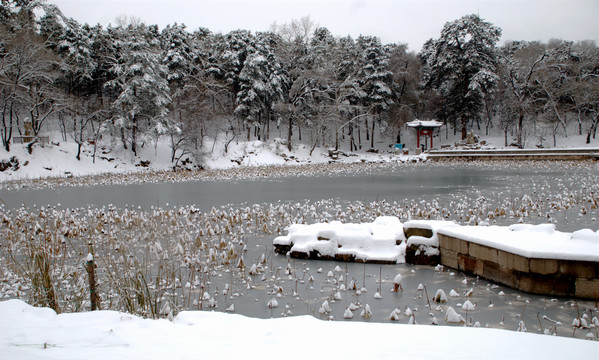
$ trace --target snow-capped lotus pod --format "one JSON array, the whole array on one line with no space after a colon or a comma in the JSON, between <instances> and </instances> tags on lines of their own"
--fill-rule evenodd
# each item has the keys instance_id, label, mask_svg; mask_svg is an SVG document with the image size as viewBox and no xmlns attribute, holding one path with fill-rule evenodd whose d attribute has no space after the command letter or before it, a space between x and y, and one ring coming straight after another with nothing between
<instances>
[{"instance_id":1,"label":"snow-capped lotus pod","mask_svg":"<svg viewBox=\"0 0 599 360\"><path fill-rule=\"evenodd\" d=\"M473 303L468 300L467 300L463 303L462 308L462 310L467 311L474 311L475 309L475 307Z\"/></svg>"},{"instance_id":2,"label":"snow-capped lotus pod","mask_svg":"<svg viewBox=\"0 0 599 360\"><path fill-rule=\"evenodd\" d=\"M203 300L208 300L212 297L210 295L207 291L205 292L204 293L202 297Z\"/></svg>"},{"instance_id":3,"label":"snow-capped lotus pod","mask_svg":"<svg viewBox=\"0 0 599 360\"><path fill-rule=\"evenodd\" d=\"M424 290L424 287L422 283L420 283L417 288L418 291L420 291Z\"/></svg>"},{"instance_id":4,"label":"snow-capped lotus pod","mask_svg":"<svg viewBox=\"0 0 599 360\"><path fill-rule=\"evenodd\" d=\"M466 292L465 296L467 297L471 297L473 294L473 288L472 288Z\"/></svg>"},{"instance_id":5,"label":"snow-capped lotus pod","mask_svg":"<svg viewBox=\"0 0 599 360\"><path fill-rule=\"evenodd\" d=\"M338 264L334 269L335 272L341 272L342 270L340 266Z\"/></svg>"},{"instance_id":6,"label":"snow-capped lotus pod","mask_svg":"<svg viewBox=\"0 0 599 360\"><path fill-rule=\"evenodd\" d=\"M447 297L445 293L442 289L438 289L434 297L433 296L433 301L437 302L438 303L442 303L447 302Z\"/></svg>"},{"instance_id":7,"label":"snow-capped lotus pod","mask_svg":"<svg viewBox=\"0 0 599 360\"><path fill-rule=\"evenodd\" d=\"M445 321L448 323L465 323L465 321L463 317L455 311L452 307L448 307L448 308L445 315Z\"/></svg>"},{"instance_id":8,"label":"snow-capped lotus pod","mask_svg":"<svg viewBox=\"0 0 599 360\"><path fill-rule=\"evenodd\" d=\"M251 275L255 275L259 272L257 272L257 268L256 264L253 264L250 269L248 273Z\"/></svg>"},{"instance_id":9,"label":"snow-capped lotus pod","mask_svg":"<svg viewBox=\"0 0 599 360\"><path fill-rule=\"evenodd\" d=\"M320 315L321 314L330 313L332 310L327 300L325 300L322 304L319 310Z\"/></svg>"},{"instance_id":10,"label":"snow-capped lotus pod","mask_svg":"<svg viewBox=\"0 0 599 360\"><path fill-rule=\"evenodd\" d=\"M208 307L212 308L216 308L217 306L217 302L215 298L210 298L210 300L208 300Z\"/></svg>"},{"instance_id":11,"label":"snow-capped lotus pod","mask_svg":"<svg viewBox=\"0 0 599 360\"><path fill-rule=\"evenodd\" d=\"M339 287L339 291L345 291L346 289L344 284L341 284Z\"/></svg>"},{"instance_id":12,"label":"snow-capped lotus pod","mask_svg":"<svg viewBox=\"0 0 599 360\"><path fill-rule=\"evenodd\" d=\"M372 312L370 307L369 304L366 304L364 308L361 312L360 316L364 317L365 318L370 318L372 316Z\"/></svg>"},{"instance_id":13,"label":"snow-capped lotus pod","mask_svg":"<svg viewBox=\"0 0 599 360\"><path fill-rule=\"evenodd\" d=\"M394 278L393 283L396 284L401 284L402 279L402 275L398 273Z\"/></svg>"},{"instance_id":14,"label":"snow-capped lotus pod","mask_svg":"<svg viewBox=\"0 0 599 360\"><path fill-rule=\"evenodd\" d=\"M580 321L582 329L583 328L587 328L588 326L587 318L586 318L583 316ZM585 313L584 315L586 315Z\"/></svg>"},{"instance_id":15,"label":"snow-capped lotus pod","mask_svg":"<svg viewBox=\"0 0 599 360\"><path fill-rule=\"evenodd\" d=\"M330 271L327 273L327 277L331 277L330 278L334 277L334 275L332 271Z\"/></svg>"},{"instance_id":16,"label":"snow-capped lotus pod","mask_svg":"<svg viewBox=\"0 0 599 360\"><path fill-rule=\"evenodd\" d=\"M235 312L234 304L232 304L228 306L225 310L225 312Z\"/></svg>"},{"instance_id":17,"label":"snow-capped lotus pod","mask_svg":"<svg viewBox=\"0 0 599 360\"><path fill-rule=\"evenodd\" d=\"M399 317L395 310L391 312L389 316L389 320L396 321L400 320L399 319Z\"/></svg>"},{"instance_id":18,"label":"snow-capped lotus pod","mask_svg":"<svg viewBox=\"0 0 599 360\"><path fill-rule=\"evenodd\" d=\"M169 301L168 303L167 301L162 307L160 311L160 314L165 315L167 315L172 312Z\"/></svg>"},{"instance_id":19,"label":"snow-capped lotus pod","mask_svg":"<svg viewBox=\"0 0 599 360\"><path fill-rule=\"evenodd\" d=\"M358 307L359 306L355 305L352 301L348 307L350 310L354 311L358 309Z\"/></svg>"},{"instance_id":20,"label":"snow-capped lotus pod","mask_svg":"<svg viewBox=\"0 0 599 360\"><path fill-rule=\"evenodd\" d=\"M519 323L518 327L516 331L521 332L527 332L527 329L525 325L524 321L521 320Z\"/></svg>"},{"instance_id":21,"label":"snow-capped lotus pod","mask_svg":"<svg viewBox=\"0 0 599 360\"><path fill-rule=\"evenodd\" d=\"M376 299L381 299L382 297L381 295L378 291L372 296Z\"/></svg>"},{"instance_id":22,"label":"snow-capped lotus pod","mask_svg":"<svg viewBox=\"0 0 599 360\"><path fill-rule=\"evenodd\" d=\"M357 287L354 280L352 279L349 284L348 287L349 290L356 290L357 288Z\"/></svg>"},{"instance_id":23,"label":"snow-capped lotus pod","mask_svg":"<svg viewBox=\"0 0 599 360\"><path fill-rule=\"evenodd\" d=\"M404 315L407 316L412 316L414 315L412 311L408 306L404 312Z\"/></svg>"},{"instance_id":24,"label":"snow-capped lotus pod","mask_svg":"<svg viewBox=\"0 0 599 360\"><path fill-rule=\"evenodd\" d=\"M342 298L342 297L339 291L337 291L336 293L335 291L334 298L336 300L341 300Z\"/></svg>"},{"instance_id":25,"label":"snow-capped lotus pod","mask_svg":"<svg viewBox=\"0 0 599 360\"><path fill-rule=\"evenodd\" d=\"M346 319L352 319L353 317L353 312L348 308L346 308L346 309L343 316L345 320Z\"/></svg>"},{"instance_id":26,"label":"snow-capped lotus pod","mask_svg":"<svg viewBox=\"0 0 599 360\"><path fill-rule=\"evenodd\" d=\"M415 317L416 316L412 315L409 317L408 324L416 324Z\"/></svg>"},{"instance_id":27,"label":"snow-capped lotus pod","mask_svg":"<svg viewBox=\"0 0 599 360\"><path fill-rule=\"evenodd\" d=\"M460 296L459 293L458 293L453 289L452 289L449 294L450 297L458 297Z\"/></svg>"},{"instance_id":28,"label":"snow-capped lotus pod","mask_svg":"<svg viewBox=\"0 0 599 360\"><path fill-rule=\"evenodd\" d=\"M431 324L434 325L438 325L438 320L437 318L433 316L432 321L431 319Z\"/></svg>"},{"instance_id":29,"label":"snow-capped lotus pod","mask_svg":"<svg viewBox=\"0 0 599 360\"><path fill-rule=\"evenodd\" d=\"M505 293L502 291L501 290L498 294L498 296L505 296Z\"/></svg>"},{"instance_id":30,"label":"snow-capped lotus pod","mask_svg":"<svg viewBox=\"0 0 599 360\"><path fill-rule=\"evenodd\" d=\"M276 298L272 298L272 299L268 301L267 306L267 307L271 309L274 308L278 307L278 300L277 302Z\"/></svg>"},{"instance_id":31,"label":"snow-capped lotus pod","mask_svg":"<svg viewBox=\"0 0 599 360\"><path fill-rule=\"evenodd\" d=\"M468 281L465 277L462 281L462 284L467 285L468 283Z\"/></svg>"}]
</instances>

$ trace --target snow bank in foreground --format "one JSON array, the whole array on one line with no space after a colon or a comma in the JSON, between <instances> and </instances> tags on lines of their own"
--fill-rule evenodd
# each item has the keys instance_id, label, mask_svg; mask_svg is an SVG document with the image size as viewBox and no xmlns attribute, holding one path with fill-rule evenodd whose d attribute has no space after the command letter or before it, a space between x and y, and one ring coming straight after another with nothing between
<instances>
[{"instance_id":1,"label":"snow bank in foreground","mask_svg":"<svg viewBox=\"0 0 599 360\"><path fill-rule=\"evenodd\" d=\"M171 323L167 320L149 320L113 311L100 311L57 315L50 309L32 307L19 300L0 301L0 352L5 359L129 359L186 359L197 358L220 359L304 359L318 358L361 359L440 359L450 357L465 359L594 359L599 352L599 342L493 329L456 327L438 327L358 322L328 322L305 316L265 320L214 312L181 312Z\"/></svg>"},{"instance_id":2,"label":"snow bank in foreground","mask_svg":"<svg viewBox=\"0 0 599 360\"><path fill-rule=\"evenodd\" d=\"M518 224L507 226L460 226L452 222L423 220L409 221L403 224L396 217L378 217L373 223L353 224L346 224L336 221L329 223L318 223L309 225L297 224L289 226L288 235L276 237L272 244L276 246L291 246L290 252L308 253L315 251L326 257L333 257L337 254L352 254L356 259L368 261L394 261L400 263L405 262L406 246L417 245L427 246L434 250L438 248L438 233L444 234L531 258L544 258L587 261L599 261L599 231L584 229L571 233L557 231L554 224L542 224L538 225ZM414 228L431 230L432 237L412 236L406 240L403 228ZM430 250L428 255L438 255L434 251Z\"/></svg>"}]
</instances>

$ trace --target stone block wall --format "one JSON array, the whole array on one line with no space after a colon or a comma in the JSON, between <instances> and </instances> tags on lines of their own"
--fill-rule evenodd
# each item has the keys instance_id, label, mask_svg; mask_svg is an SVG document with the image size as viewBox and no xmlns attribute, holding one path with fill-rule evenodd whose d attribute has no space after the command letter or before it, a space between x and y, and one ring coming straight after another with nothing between
<instances>
[{"instance_id":1,"label":"stone block wall","mask_svg":"<svg viewBox=\"0 0 599 360\"><path fill-rule=\"evenodd\" d=\"M573 296L579 298L596 299L599 295L599 262L550 259L529 258L443 234L438 234L441 265L460 270L530 293L558 296Z\"/></svg>"}]
</instances>

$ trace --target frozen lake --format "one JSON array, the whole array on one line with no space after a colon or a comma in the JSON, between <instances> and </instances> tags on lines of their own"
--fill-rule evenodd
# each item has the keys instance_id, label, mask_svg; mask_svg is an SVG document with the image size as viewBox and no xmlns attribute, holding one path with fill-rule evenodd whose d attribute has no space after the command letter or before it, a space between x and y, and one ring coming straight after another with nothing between
<instances>
[{"instance_id":1,"label":"frozen lake","mask_svg":"<svg viewBox=\"0 0 599 360\"><path fill-rule=\"evenodd\" d=\"M367 202L378 201L395 202L401 206L416 202L424 205L434 203L443 208L449 209L457 205L475 207L474 201L483 201L489 209L499 207L505 202L516 203L526 196L543 203L538 206L547 206L549 201L585 191L592 191L589 187L596 186L599 178L596 170L589 172L589 168L555 162L536 167L524 166L484 166L465 163L458 165L428 164L403 166L391 165L376 174L364 174L308 177L304 176L269 179L175 182L83 187L65 187L53 189L10 191L0 189L0 198L8 208L59 205L64 208L115 206L148 209L155 207L191 205L205 211L214 207L247 205L268 203L318 201L324 199ZM548 209L544 212L525 217L524 222L539 223L550 221L556 222L560 230L569 231L590 226L597 213L591 211L579 217L578 209ZM512 223L519 220L508 216L496 220L498 224ZM446 218L464 223L463 219L450 215Z\"/></svg>"},{"instance_id":2,"label":"frozen lake","mask_svg":"<svg viewBox=\"0 0 599 360\"><path fill-rule=\"evenodd\" d=\"M384 265L292 260L273 252L272 241L288 224L303 221L309 223L336 220L347 222L367 222L380 215L394 215L404 221L408 218L450 219L466 225L483 222L502 224L554 222L559 230L570 231L588 227L597 229L598 172L595 165L553 162L489 166L482 164L423 164L385 167L383 171L348 175L283 177L273 179L208 181L83 187L14 191L0 190L0 197L5 204L0 213L4 212L9 224L16 224L12 234L27 233L35 240L46 229L51 233L69 223L69 241L62 243L56 259L72 261L73 268L80 269L80 262L93 244L100 278L105 282L101 291L107 307L122 311L122 300L130 297L119 285L141 275L149 280L150 297L163 304L170 302L178 309L213 309L264 318L307 314L324 319L343 320L345 310L353 303L356 307L352 321L366 320L359 315L367 303L374 313L368 321L388 322L393 311L401 323L410 322L410 311L417 323L430 324L436 319L443 326L445 313L450 305L463 316L469 324L515 330L522 319L530 332L539 332L541 326L563 336L572 336L572 318L595 307L592 302L530 295L452 270L436 271L433 267L402 264ZM82 293L71 287L73 275L65 274L66 278L58 287L65 299ZM448 295L448 303L428 305L426 298L432 298L439 288ZM393 277L402 273L404 292L391 292ZM460 308L467 299L474 304L475 310L467 312ZM250 275L249 267L261 263L262 270ZM331 312L319 312L325 300L329 302ZM7 246L0 246L0 255L7 260ZM364 291L349 290L352 280ZM266 304L275 298L279 306L270 309ZM588 331L578 330L575 337L585 337ZM46 224L41 229L32 227L31 222ZM381 292L381 299L373 297L377 290ZM427 290L418 290L419 283L425 285ZM16 279L11 291L20 286ZM245 266L237 264L241 256Z\"/></svg>"}]
</instances>

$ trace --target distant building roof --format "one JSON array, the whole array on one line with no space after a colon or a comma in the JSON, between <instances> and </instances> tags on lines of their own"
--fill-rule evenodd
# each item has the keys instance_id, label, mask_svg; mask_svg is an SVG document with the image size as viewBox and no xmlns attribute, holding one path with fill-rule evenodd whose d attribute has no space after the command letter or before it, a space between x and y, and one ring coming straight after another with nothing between
<instances>
[{"instance_id":1,"label":"distant building roof","mask_svg":"<svg viewBox=\"0 0 599 360\"><path fill-rule=\"evenodd\" d=\"M405 124L408 126L417 128L418 127L429 128L433 128L440 127L444 124L436 120L414 120Z\"/></svg>"}]
</instances>

